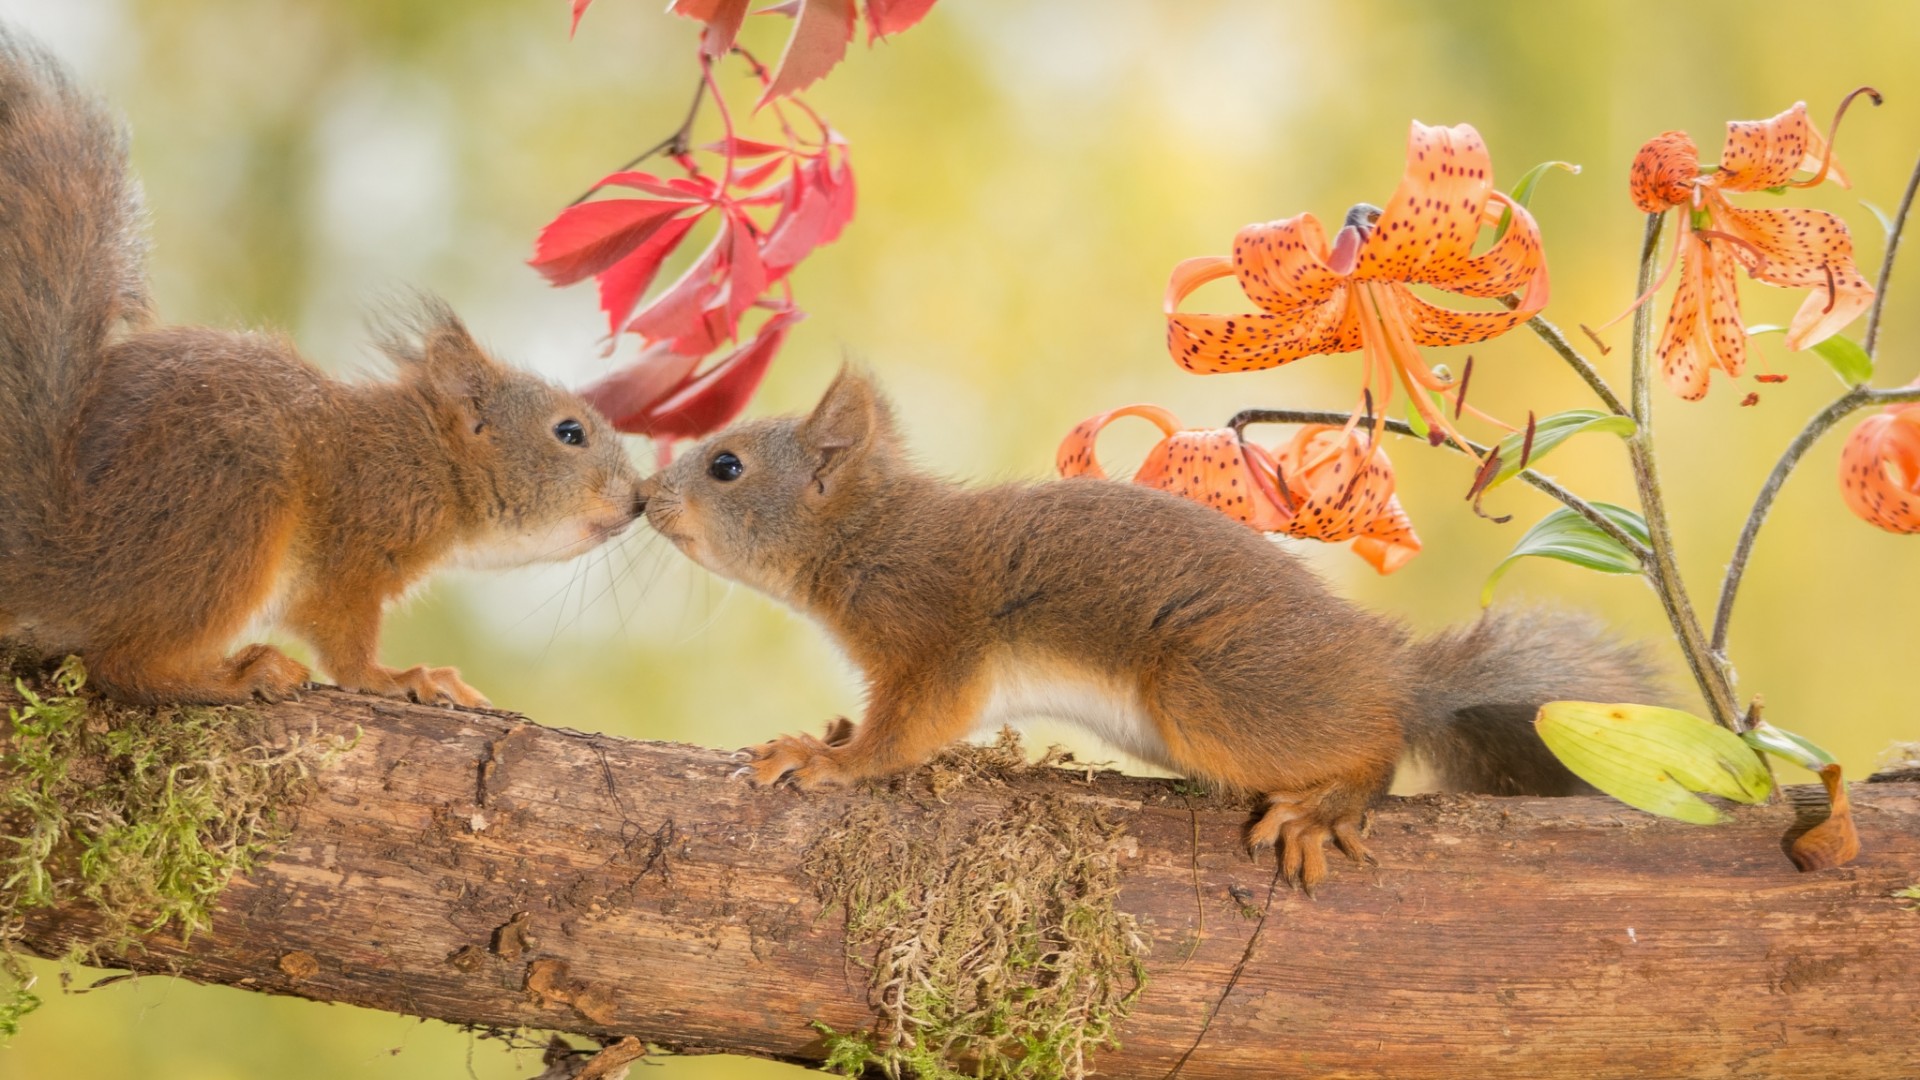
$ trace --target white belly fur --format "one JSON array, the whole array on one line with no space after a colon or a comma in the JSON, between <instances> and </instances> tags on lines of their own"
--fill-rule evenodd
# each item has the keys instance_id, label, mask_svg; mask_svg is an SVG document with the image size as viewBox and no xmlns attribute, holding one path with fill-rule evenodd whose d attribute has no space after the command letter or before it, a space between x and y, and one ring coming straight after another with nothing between
<instances>
[{"instance_id":1,"label":"white belly fur","mask_svg":"<svg viewBox=\"0 0 1920 1080\"><path fill-rule=\"evenodd\" d=\"M1041 718L1068 721L1092 733L1115 748L1151 764L1167 766L1166 749L1136 690L1105 676L1042 659L1009 657L989 666L989 688L976 731L994 731L1005 725Z\"/></svg>"}]
</instances>

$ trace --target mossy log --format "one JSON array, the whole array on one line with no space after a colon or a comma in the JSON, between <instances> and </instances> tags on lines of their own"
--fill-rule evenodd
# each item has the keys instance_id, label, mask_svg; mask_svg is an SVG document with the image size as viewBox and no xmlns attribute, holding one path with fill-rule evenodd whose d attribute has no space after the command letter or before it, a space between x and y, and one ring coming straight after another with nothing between
<instances>
[{"instance_id":1,"label":"mossy log","mask_svg":"<svg viewBox=\"0 0 1920 1080\"><path fill-rule=\"evenodd\" d=\"M362 735L317 781L271 859L226 887L211 929L185 943L164 931L115 961L131 969L475 1025L554 1029L690 1052L725 1052L817 1064L827 1050L815 1022L843 1031L876 1026L865 970L846 956L843 912L825 910L802 866L806 853L856 814L921 834L997 818L1038 797L1090 808L1121 830L1118 908L1135 919L1146 944L1147 987L1092 1069L1109 1077L1183 1077L1920 1076L1920 913L1893 893L1920 882L1920 775L1855 785L1853 802L1865 853L1840 870L1797 873L1782 845L1823 813L1811 788L1708 829L1653 819L1604 799L1394 798L1375 817L1371 868L1339 861L1314 898L1273 884L1273 858L1252 859L1237 843L1247 810L1170 781L1050 769L940 779L926 772L871 790L809 794L748 789L723 751L584 734L506 714L432 708L328 691L260 710L290 729ZM90 912L65 906L31 913L24 946L52 958L90 936Z\"/></svg>"}]
</instances>

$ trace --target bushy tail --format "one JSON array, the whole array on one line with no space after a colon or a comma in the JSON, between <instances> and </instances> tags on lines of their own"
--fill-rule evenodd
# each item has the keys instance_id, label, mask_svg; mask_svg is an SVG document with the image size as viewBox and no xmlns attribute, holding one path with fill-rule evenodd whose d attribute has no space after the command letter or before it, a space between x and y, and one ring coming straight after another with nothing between
<instances>
[{"instance_id":1,"label":"bushy tail","mask_svg":"<svg viewBox=\"0 0 1920 1080\"><path fill-rule=\"evenodd\" d=\"M1569 795L1593 790L1557 761L1536 734L1532 723L1541 704L1557 699L1658 704L1667 698L1658 667L1642 647L1621 641L1593 618L1560 611L1530 609L1487 614L1471 625L1446 631L1413 645L1417 675L1416 713L1408 725L1408 741L1414 754L1433 769L1447 790L1503 795Z\"/></svg>"},{"instance_id":2,"label":"bushy tail","mask_svg":"<svg viewBox=\"0 0 1920 1080\"><path fill-rule=\"evenodd\" d=\"M141 196L127 169L125 139L119 124L44 51L10 30L0 27L0 548L17 547L63 476L64 436L97 357L119 320L146 313Z\"/></svg>"}]
</instances>

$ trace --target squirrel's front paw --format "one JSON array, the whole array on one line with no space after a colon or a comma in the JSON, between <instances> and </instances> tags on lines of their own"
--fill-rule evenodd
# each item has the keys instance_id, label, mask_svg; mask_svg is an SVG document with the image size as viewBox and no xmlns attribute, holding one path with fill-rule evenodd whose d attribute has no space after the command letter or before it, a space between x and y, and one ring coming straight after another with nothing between
<instances>
[{"instance_id":1,"label":"squirrel's front paw","mask_svg":"<svg viewBox=\"0 0 1920 1080\"><path fill-rule=\"evenodd\" d=\"M772 786L786 778L802 790L837 785L847 782L834 755L834 744L809 735L784 735L772 741L738 752L749 762L733 774L748 780L756 787ZM834 737L835 729L829 728L829 741Z\"/></svg>"},{"instance_id":2,"label":"squirrel's front paw","mask_svg":"<svg viewBox=\"0 0 1920 1080\"><path fill-rule=\"evenodd\" d=\"M406 697L424 704L453 704L478 708L491 706L489 700L462 680L456 668L416 666L405 670L377 668L356 679L342 678L340 684L345 689L361 690L392 697Z\"/></svg>"}]
</instances>

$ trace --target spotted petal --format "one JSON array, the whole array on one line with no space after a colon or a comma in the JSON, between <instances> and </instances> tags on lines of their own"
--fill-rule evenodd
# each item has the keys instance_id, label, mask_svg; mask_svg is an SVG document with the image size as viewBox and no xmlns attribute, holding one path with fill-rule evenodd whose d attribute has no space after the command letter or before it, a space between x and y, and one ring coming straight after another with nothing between
<instances>
[{"instance_id":1,"label":"spotted petal","mask_svg":"<svg viewBox=\"0 0 1920 1080\"><path fill-rule=\"evenodd\" d=\"M1205 374L1265 369L1310 355L1350 351L1361 347L1360 330L1346 284L1326 267L1327 244L1324 232L1312 215L1304 214L1283 221L1246 227L1236 236L1234 258L1192 258L1177 265L1169 280L1165 304L1168 320L1168 350L1175 360L1190 371ZM1177 306L1200 285L1234 273L1246 294L1265 310L1255 313L1225 315L1180 313Z\"/></svg>"},{"instance_id":2,"label":"spotted petal","mask_svg":"<svg viewBox=\"0 0 1920 1080\"><path fill-rule=\"evenodd\" d=\"M1697 147L1685 131L1668 131L1645 143L1636 155L1630 170L1630 192L1636 206L1643 212L1656 213L1688 203L1692 199L1694 181L1700 173Z\"/></svg>"},{"instance_id":3,"label":"spotted petal","mask_svg":"<svg viewBox=\"0 0 1920 1080\"><path fill-rule=\"evenodd\" d=\"M1469 125L1434 127L1415 122L1411 126L1403 179L1374 226L1360 252L1353 274L1356 279L1416 281L1442 285L1470 255L1492 187L1490 156L1477 131Z\"/></svg>"},{"instance_id":4,"label":"spotted petal","mask_svg":"<svg viewBox=\"0 0 1920 1080\"><path fill-rule=\"evenodd\" d=\"M1871 305L1875 291L1855 266L1850 233L1842 220L1828 212L1806 209L1739 210L1720 202L1713 209L1715 225L1749 243L1761 258L1741 252L1756 278L1778 286L1813 289L1791 322L1785 343L1789 349L1806 349L1836 334Z\"/></svg>"},{"instance_id":5,"label":"spotted petal","mask_svg":"<svg viewBox=\"0 0 1920 1080\"><path fill-rule=\"evenodd\" d=\"M1729 191L1755 191L1787 184L1811 159L1813 168L1819 168L1813 145L1817 140L1807 120L1805 102L1798 103L1766 121L1729 121L1720 168L1714 179L1715 186Z\"/></svg>"},{"instance_id":6,"label":"spotted petal","mask_svg":"<svg viewBox=\"0 0 1920 1080\"><path fill-rule=\"evenodd\" d=\"M1242 523L1268 532L1284 526L1288 513L1265 494L1271 485L1263 485L1243 451L1238 436L1230 429L1198 430L1182 429L1176 417L1165 409L1150 405L1133 405L1095 416L1079 424L1062 443L1057 454L1057 468L1063 477L1079 476L1106 477L1093 446L1103 427L1122 416L1137 416L1153 422L1167 436L1152 448L1134 477L1134 482L1166 491L1213 508Z\"/></svg>"},{"instance_id":7,"label":"spotted petal","mask_svg":"<svg viewBox=\"0 0 1920 1080\"><path fill-rule=\"evenodd\" d=\"M1368 454L1369 443L1365 431L1332 425L1303 426L1274 459L1296 504L1296 511L1282 531L1294 536L1332 542L1354 539L1353 551L1382 574L1392 573L1419 552L1421 544L1397 498L1391 465L1383 450Z\"/></svg>"},{"instance_id":8,"label":"spotted petal","mask_svg":"<svg viewBox=\"0 0 1920 1080\"><path fill-rule=\"evenodd\" d=\"M1711 370L1717 368L1737 377L1745 367L1745 343L1735 282L1739 264L1723 245L1713 245L1690 232L1683 241L1679 282L1657 352L1665 382L1676 395L1686 400L1700 400L1707 391Z\"/></svg>"},{"instance_id":9,"label":"spotted petal","mask_svg":"<svg viewBox=\"0 0 1920 1080\"><path fill-rule=\"evenodd\" d=\"M1896 406L1866 419L1851 433L1842 452L1840 478L1843 496L1850 509L1863 520L1887 531L1906 534L1920 532L1920 405Z\"/></svg>"}]
</instances>

